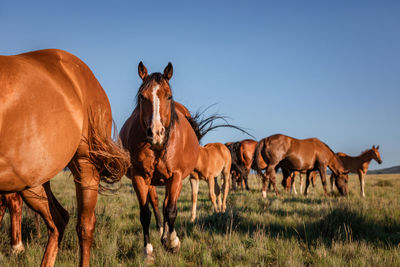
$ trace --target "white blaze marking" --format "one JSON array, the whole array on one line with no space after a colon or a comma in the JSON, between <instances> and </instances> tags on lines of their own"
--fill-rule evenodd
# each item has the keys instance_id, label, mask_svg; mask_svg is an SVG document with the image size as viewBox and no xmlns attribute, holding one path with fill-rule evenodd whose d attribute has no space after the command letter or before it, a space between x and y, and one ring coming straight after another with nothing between
<instances>
[{"instance_id":1,"label":"white blaze marking","mask_svg":"<svg viewBox=\"0 0 400 267\"><path fill-rule=\"evenodd\" d=\"M157 85L153 88L152 92L153 96L153 114L152 127L157 124L161 124L160 117L160 101L158 97L157 93L159 89L159 85Z\"/></svg>"}]
</instances>

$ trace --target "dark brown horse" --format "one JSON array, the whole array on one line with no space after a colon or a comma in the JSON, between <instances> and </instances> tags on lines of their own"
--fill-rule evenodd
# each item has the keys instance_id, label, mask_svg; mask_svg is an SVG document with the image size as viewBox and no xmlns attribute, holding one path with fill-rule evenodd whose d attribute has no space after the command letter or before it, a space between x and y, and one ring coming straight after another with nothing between
<instances>
[{"instance_id":1,"label":"dark brown horse","mask_svg":"<svg viewBox=\"0 0 400 267\"><path fill-rule=\"evenodd\" d=\"M111 139L112 119L109 101L103 89L89 68L78 58L64 51L58 50L42 50L14 56L0 56L0 130L1 134L0 145L0 193L20 192L23 200L45 220L48 230L49 239L42 261L42 266L53 266L64 231L69 218L68 213L55 198L51 190L49 181L67 165L74 175L78 208L77 232L79 237L81 266L89 266L90 252L95 224L95 207L97 200L99 181L104 180L110 182L119 181L129 165L129 155L116 143Z\"/></svg>"},{"instance_id":2,"label":"dark brown horse","mask_svg":"<svg viewBox=\"0 0 400 267\"><path fill-rule=\"evenodd\" d=\"M369 165L372 159L373 159L381 165L382 161L379 151L379 144L376 148L373 144L372 149L368 149L364 151L358 156L353 157L346 154L342 152L338 152L337 155L343 164L344 168L351 173L355 173L359 176L361 196L365 198L365 190L364 192L365 182L364 182L368 169ZM331 186L331 190L333 187L333 181L335 180L335 176L333 173L330 178Z\"/></svg>"},{"instance_id":3,"label":"dark brown horse","mask_svg":"<svg viewBox=\"0 0 400 267\"><path fill-rule=\"evenodd\" d=\"M266 164L267 164L266 175L270 180L275 181L276 173L276 168L281 164L282 170L286 169L291 173L294 171L306 171L307 178L306 181L306 186L304 194L307 195L307 191L309 184L309 176L312 171L318 170L322 181L325 193L327 196L326 183L326 167L330 168L331 171L337 175L336 185L340 193L343 195L347 195L348 172L344 168L341 162L334 152L325 144L318 139L314 138L300 140L288 136L277 134L263 139L258 143L255 155L261 155ZM265 188L263 185L263 192L266 188L265 184Z\"/></svg>"},{"instance_id":4,"label":"dark brown horse","mask_svg":"<svg viewBox=\"0 0 400 267\"><path fill-rule=\"evenodd\" d=\"M12 250L12 254L18 254L24 252L24 246L22 242L22 233L21 229L22 215L22 210L23 202L21 196L17 193L11 193L5 194L0 195L0 226L2 221L2 220L7 208L8 208L10 214L11 224L10 235ZM35 225L36 229L37 237L40 238L40 226L39 215L35 211Z\"/></svg>"},{"instance_id":5,"label":"dark brown horse","mask_svg":"<svg viewBox=\"0 0 400 267\"><path fill-rule=\"evenodd\" d=\"M120 133L123 144L130 152L132 165L127 174L132 181L140 206L140 218L144 235L144 251L146 259L150 261L153 259L152 253L153 249L150 242L149 229L151 214L148 204L151 203L158 215L158 207L155 186L165 185L166 187L163 209L164 221L164 226L162 230L162 244L168 251L175 252L180 249L180 242L177 236L174 225L177 214L177 201L182 188L182 180L192 172L196 165L200 146L196 134L191 125L192 119L188 110L181 104L174 101L169 82L173 73L173 68L170 62L165 69L163 74L159 73L148 74L146 67L140 62L138 68L138 72L142 82L137 94L137 103L131 115L125 123ZM157 222L160 219L156 217Z\"/></svg>"},{"instance_id":6,"label":"dark brown horse","mask_svg":"<svg viewBox=\"0 0 400 267\"><path fill-rule=\"evenodd\" d=\"M254 140L250 139L246 139L241 141L227 143L225 144L228 148L231 154L232 160L232 166L231 170L232 176L232 185L235 190L236 188L236 183L241 185L242 189L244 182L246 190L250 190L248 184L248 176L252 167L254 153L256 146L258 142Z\"/></svg>"}]
</instances>

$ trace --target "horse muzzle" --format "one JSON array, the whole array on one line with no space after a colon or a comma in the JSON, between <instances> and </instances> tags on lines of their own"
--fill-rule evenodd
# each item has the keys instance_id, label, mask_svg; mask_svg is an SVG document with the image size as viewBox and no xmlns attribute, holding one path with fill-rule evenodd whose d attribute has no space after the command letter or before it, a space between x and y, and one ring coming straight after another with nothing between
<instances>
[{"instance_id":1,"label":"horse muzzle","mask_svg":"<svg viewBox=\"0 0 400 267\"><path fill-rule=\"evenodd\" d=\"M156 128L148 128L146 132L146 140L155 148L160 148L163 146L165 138L165 128L163 127L160 127Z\"/></svg>"}]
</instances>

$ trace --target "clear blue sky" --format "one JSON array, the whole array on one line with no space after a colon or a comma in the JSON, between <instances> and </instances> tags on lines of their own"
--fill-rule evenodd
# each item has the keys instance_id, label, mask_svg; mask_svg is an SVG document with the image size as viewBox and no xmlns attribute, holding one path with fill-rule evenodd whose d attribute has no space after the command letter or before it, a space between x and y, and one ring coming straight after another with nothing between
<instances>
[{"instance_id":1,"label":"clear blue sky","mask_svg":"<svg viewBox=\"0 0 400 267\"><path fill-rule=\"evenodd\" d=\"M213 103L219 103L213 110L230 116L232 123L245 127L259 139L277 133L283 133L297 138L318 137L334 150L356 155L375 144L379 144L384 162L380 167L400 165L400 1L177 1L141 2L127 1L29 1L0 0L0 54L6 55L46 48L59 48L74 53L89 65L109 96L115 119L119 128L134 108L134 97L140 84L137 69L138 62L142 60L150 72L161 72L170 60L174 65L174 75L171 81L174 97L193 111ZM224 142L243 139L248 137L234 130L219 130L206 137L204 142ZM373 163L370 168L378 168L377 163Z\"/></svg>"}]
</instances>

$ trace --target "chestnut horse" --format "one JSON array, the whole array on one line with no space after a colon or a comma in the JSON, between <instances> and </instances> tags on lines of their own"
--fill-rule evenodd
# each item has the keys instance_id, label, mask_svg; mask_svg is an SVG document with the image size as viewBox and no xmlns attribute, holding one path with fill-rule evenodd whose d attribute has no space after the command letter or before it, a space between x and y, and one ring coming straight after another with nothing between
<instances>
[{"instance_id":1,"label":"chestnut horse","mask_svg":"<svg viewBox=\"0 0 400 267\"><path fill-rule=\"evenodd\" d=\"M246 139L241 141L227 143L225 144L228 148L231 154L232 160L232 166L231 170L232 174L232 185L235 190L236 188L236 183L240 184L243 189L243 181L245 184L245 188L250 191L248 184L248 176L252 167L254 153L256 146L258 142L254 140L250 139Z\"/></svg>"},{"instance_id":2,"label":"chestnut horse","mask_svg":"<svg viewBox=\"0 0 400 267\"><path fill-rule=\"evenodd\" d=\"M350 173L354 173L358 174L360 183L360 190L362 197L365 197L365 192L364 190L365 184L364 180L366 176L370 162L373 159L380 164L382 163L381 157L379 151L379 144L376 148L373 144L372 149L368 149L362 152L359 156L353 157L341 152L337 153L337 155L343 164L344 168L350 172ZM333 187L333 183L336 177L332 174L330 178L331 191Z\"/></svg>"},{"instance_id":3,"label":"chestnut horse","mask_svg":"<svg viewBox=\"0 0 400 267\"><path fill-rule=\"evenodd\" d=\"M209 189L209 195L210 199L213 204L215 212L225 212L226 208L226 202L230 184L230 179L229 179L231 163L231 155L227 147L220 143L210 143L200 148L199 155L196 166L190 177L192 192L192 210L191 221L193 222L196 217L196 212L197 198L199 186L199 179L204 180L208 183ZM224 196L221 204L221 192L216 178L220 175L222 176L222 189ZM216 200L216 199L218 199L218 206Z\"/></svg>"},{"instance_id":4,"label":"chestnut horse","mask_svg":"<svg viewBox=\"0 0 400 267\"><path fill-rule=\"evenodd\" d=\"M109 182L119 181L129 166L129 155L111 139L112 119L109 101L103 89L89 68L78 58L64 51L52 49L31 52L13 56L0 56L0 86L1 90L0 123L1 138L0 143L0 193L7 193L19 191L24 201L34 210L40 214L46 223L48 230L48 242L42 261L42 266L53 266L64 231L69 218L68 213L57 200L52 193L49 181L67 165L74 175L78 208L77 232L79 237L81 266L89 266L90 253L95 223L95 209L100 179Z\"/></svg>"},{"instance_id":5,"label":"chestnut horse","mask_svg":"<svg viewBox=\"0 0 400 267\"><path fill-rule=\"evenodd\" d=\"M337 175L336 185L340 193L343 195L347 195L348 172L344 168L341 162L334 152L325 144L316 138L312 138L300 140L280 134L276 134L261 140L257 146L255 156L261 155L266 164L267 164L266 175L270 180L275 181L276 173L276 169L280 164L282 169L290 172L297 171L306 171L306 187L304 193L306 196L309 183L309 176L312 171L318 170L323 184L325 195L327 195L326 184L326 167L330 168L331 171ZM263 184L263 195L266 195L266 184Z\"/></svg>"},{"instance_id":6,"label":"chestnut horse","mask_svg":"<svg viewBox=\"0 0 400 267\"><path fill-rule=\"evenodd\" d=\"M180 242L177 236L174 225L177 214L177 201L182 188L182 182L194 169L196 165L200 148L198 139L191 123L192 119L188 110L181 104L174 101L169 82L173 73L173 68L170 62L165 69L163 74L159 73L148 74L146 67L140 62L138 68L138 73L142 82L137 94L137 103L131 115L125 123L120 132L120 136L124 146L130 151L132 164L127 174L132 181L140 206L140 218L144 235L144 250L146 261L153 261L153 248L150 242L149 229L151 214L148 204L152 205L156 215L157 225L163 233L161 241L166 251L177 252L180 247ZM163 229L159 223L157 195L154 186L166 185L165 197L163 206L164 224Z\"/></svg>"},{"instance_id":7,"label":"chestnut horse","mask_svg":"<svg viewBox=\"0 0 400 267\"><path fill-rule=\"evenodd\" d=\"M7 208L8 208L10 214L11 226L10 236L12 249L12 254L18 254L24 251L24 246L22 242L21 224L22 220L22 211L23 201L21 197L18 193L11 193L7 194L0 194L0 226L2 221ZM37 236L40 239L40 227L39 214L35 212L35 225Z\"/></svg>"}]
</instances>

